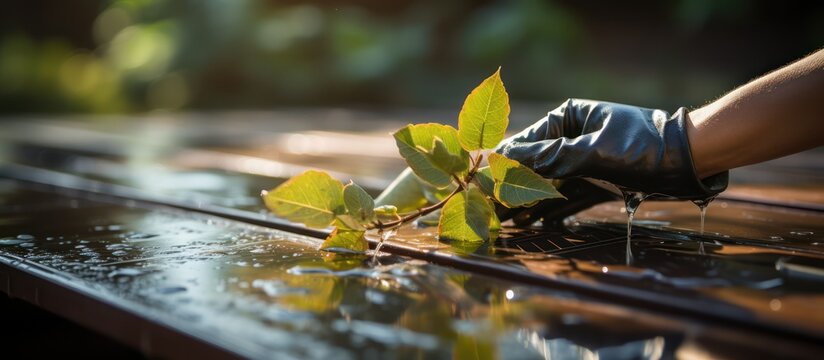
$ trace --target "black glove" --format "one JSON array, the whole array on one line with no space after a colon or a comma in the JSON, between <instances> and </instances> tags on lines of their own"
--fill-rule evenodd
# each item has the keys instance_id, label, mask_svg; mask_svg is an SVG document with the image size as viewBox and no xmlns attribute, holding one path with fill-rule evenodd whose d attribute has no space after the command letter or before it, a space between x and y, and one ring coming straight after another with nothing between
<instances>
[{"instance_id":1,"label":"black glove","mask_svg":"<svg viewBox=\"0 0 824 360\"><path fill-rule=\"evenodd\" d=\"M613 184L624 190L635 191L687 200L700 200L715 196L726 188L728 181L728 171L700 180L693 165L686 129L688 124L686 108L681 108L672 115L664 111L606 102L570 99L533 125L512 137L504 140L495 151L519 162L547 178L563 179L584 177L603 180ZM572 203L576 201L575 194L566 194L562 186L560 190ZM556 211L555 218L572 214ZM577 206L569 206L570 210L582 210ZM590 199L588 206L594 205Z\"/></svg>"}]
</instances>

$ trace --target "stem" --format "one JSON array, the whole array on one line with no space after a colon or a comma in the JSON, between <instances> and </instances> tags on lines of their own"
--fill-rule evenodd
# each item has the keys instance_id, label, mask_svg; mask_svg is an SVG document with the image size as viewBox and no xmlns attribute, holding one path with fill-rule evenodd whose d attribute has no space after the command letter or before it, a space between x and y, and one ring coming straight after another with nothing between
<instances>
[{"instance_id":1,"label":"stem","mask_svg":"<svg viewBox=\"0 0 824 360\"><path fill-rule=\"evenodd\" d=\"M446 197L437 203L426 207L421 208L412 213L390 222L384 223L379 221L366 227L366 230L377 229L382 232L385 229L389 229L400 226L408 222L430 213L443 207L451 198L467 188L468 185L472 180L478 169L483 157L482 153L474 159L472 168L464 179L461 179L456 176L454 178L458 185L456 189Z\"/></svg>"},{"instance_id":2,"label":"stem","mask_svg":"<svg viewBox=\"0 0 824 360\"><path fill-rule=\"evenodd\" d=\"M407 222L428 214L444 206L447 201L464 189L462 186L458 186L455 190L442 200L435 204L419 209L415 212L402 217L400 219L385 223L378 223L373 226L367 227L367 230L376 228L380 230L399 226Z\"/></svg>"}]
</instances>

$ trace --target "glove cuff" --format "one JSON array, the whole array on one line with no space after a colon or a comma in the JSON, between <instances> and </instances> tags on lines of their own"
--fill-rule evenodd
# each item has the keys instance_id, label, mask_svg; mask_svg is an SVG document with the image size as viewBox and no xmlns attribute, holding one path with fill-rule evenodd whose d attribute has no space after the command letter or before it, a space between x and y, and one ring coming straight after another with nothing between
<instances>
[{"instance_id":1,"label":"glove cuff","mask_svg":"<svg viewBox=\"0 0 824 360\"><path fill-rule=\"evenodd\" d=\"M729 171L725 171L721 173L703 179L699 179L694 163L687 133L687 127L689 123L688 110L681 106L672 116L669 121L673 126L669 126L665 127L665 139L673 141L676 146L667 146L681 155L669 154L675 157L680 157L680 168L683 172L677 189L673 189L674 193L666 195L674 196L679 198L693 200L702 200L711 197L713 197L727 188L729 180Z\"/></svg>"}]
</instances>

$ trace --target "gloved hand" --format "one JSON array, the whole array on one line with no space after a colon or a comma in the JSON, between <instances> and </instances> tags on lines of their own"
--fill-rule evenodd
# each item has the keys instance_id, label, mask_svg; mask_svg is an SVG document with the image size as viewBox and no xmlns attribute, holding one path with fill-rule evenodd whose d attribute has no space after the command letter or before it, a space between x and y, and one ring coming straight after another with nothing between
<instances>
[{"instance_id":1,"label":"gloved hand","mask_svg":"<svg viewBox=\"0 0 824 360\"><path fill-rule=\"evenodd\" d=\"M686 108L681 108L673 114L663 111L613 103L586 100L570 99L533 125L512 137L504 140L494 151L528 166L544 177L556 179L589 178L603 180L613 184L624 190L636 191L686 200L700 200L715 196L726 188L728 181L728 171L699 180L694 168L686 128L688 124ZM609 200L609 196L595 196L590 192L580 190L578 195L571 193L572 189L587 186L576 180L565 193L563 184L559 190L574 203L585 195L591 197L584 202L588 207L599 201ZM553 217L558 218L572 214L556 210ZM579 211L581 206L567 205L570 210Z\"/></svg>"}]
</instances>

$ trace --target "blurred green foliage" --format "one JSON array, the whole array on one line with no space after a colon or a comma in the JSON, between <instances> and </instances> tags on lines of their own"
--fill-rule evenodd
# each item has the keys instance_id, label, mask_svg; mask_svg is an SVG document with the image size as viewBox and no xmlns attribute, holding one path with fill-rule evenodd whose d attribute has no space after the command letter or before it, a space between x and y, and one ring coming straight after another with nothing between
<instances>
[{"instance_id":1,"label":"blurred green foliage","mask_svg":"<svg viewBox=\"0 0 824 360\"><path fill-rule=\"evenodd\" d=\"M8 11L0 17L0 112L124 112L163 109L265 108L279 105L454 106L479 78L501 65L513 100L539 102L549 107L568 97L594 98L656 107L693 106L706 102L746 80L820 47L824 38L824 7L812 2L724 1L638 1L618 4L586 1L384 1L372 0L322 1L191 1L129 0L68 2L40 0L27 5L5 5Z\"/></svg>"}]
</instances>

